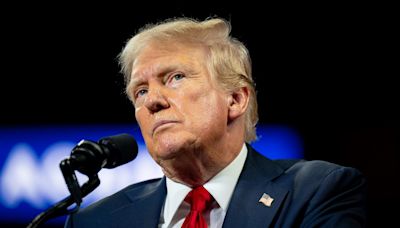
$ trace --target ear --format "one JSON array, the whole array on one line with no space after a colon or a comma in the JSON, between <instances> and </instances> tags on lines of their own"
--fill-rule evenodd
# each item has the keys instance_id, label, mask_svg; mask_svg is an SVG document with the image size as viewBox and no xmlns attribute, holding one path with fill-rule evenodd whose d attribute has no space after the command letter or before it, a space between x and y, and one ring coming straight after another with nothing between
<instances>
[{"instance_id":1,"label":"ear","mask_svg":"<svg viewBox=\"0 0 400 228\"><path fill-rule=\"evenodd\" d=\"M249 101L249 89L246 87L242 87L232 92L231 93L228 98L228 121L230 122L236 119L244 114L247 109L247 108Z\"/></svg>"}]
</instances>

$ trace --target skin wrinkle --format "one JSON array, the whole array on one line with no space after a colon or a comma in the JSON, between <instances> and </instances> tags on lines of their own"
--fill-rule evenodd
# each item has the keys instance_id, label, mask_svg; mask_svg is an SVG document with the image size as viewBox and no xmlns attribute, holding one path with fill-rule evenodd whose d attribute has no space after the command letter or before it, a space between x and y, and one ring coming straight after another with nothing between
<instances>
[{"instance_id":1,"label":"skin wrinkle","mask_svg":"<svg viewBox=\"0 0 400 228\"><path fill-rule=\"evenodd\" d=\"M148 150L153 158L162 168L164 174L173 180L191 186L201 185L209 180L233 160L240 151L244 136L244 119L243 114L247 106L248 98L243 100L245 104L240 106L244 109L240 113L232 115L232 94L223 90L211 76L205 63L206 55L205 49L181 44L159 46L154 43L141 50L133 64L132 77L128 89L129 94L133 95L133 91L145 88L145 92L135 100L135 115L147 145ZM176 73L184 75L177 79L173 78ZM154 132L154 126L159 126Z\"/></svg>"}]
</instances>

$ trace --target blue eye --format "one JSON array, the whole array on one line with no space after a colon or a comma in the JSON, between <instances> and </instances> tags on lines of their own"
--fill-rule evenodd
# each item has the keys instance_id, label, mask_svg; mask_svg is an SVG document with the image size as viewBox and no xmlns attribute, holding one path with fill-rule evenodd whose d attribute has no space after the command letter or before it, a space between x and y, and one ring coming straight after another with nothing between
<instances>
[{"instance_id":1,"label":"blue eye","mask_svg":"<svg viewBox=\"0 0 400 228\"><path fill-rule=\"evenodd\" d=\"M141 89L137 91L136 96L136 97L140 97L146 94L147 93L147 89Z\"/></svg>"},{"instance_id":2,"label":"blue eye","mask_svg":"<svg viewBox=\"0 0 400 228\"><path fill-rule=\"evenodd\" d=\"M180 80L184 78L185 76L182 74L175 74L174 76L173 74L173 79L176 80Z\"/></svg>"}]
</instances>

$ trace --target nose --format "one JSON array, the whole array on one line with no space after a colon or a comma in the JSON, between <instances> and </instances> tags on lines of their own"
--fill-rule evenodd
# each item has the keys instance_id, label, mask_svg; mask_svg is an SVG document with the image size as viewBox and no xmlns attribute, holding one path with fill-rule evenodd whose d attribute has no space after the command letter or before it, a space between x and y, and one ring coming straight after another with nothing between
<instances>
[{"instance_id":1,"label":"nose","mask_svg":"<svg viewBox=\"0 0 400 228\"><path fill-rule=\"evenodd\" d=\"M163 90L162 92L160 87L159 89L158 87L156 88L152 88L148 90L148 94L146 96L145 102L144 104L147 109L152 113L155 113L160 111L169 107L169 104L166 98L163 94Z\"/></svg>"}]
</instances>

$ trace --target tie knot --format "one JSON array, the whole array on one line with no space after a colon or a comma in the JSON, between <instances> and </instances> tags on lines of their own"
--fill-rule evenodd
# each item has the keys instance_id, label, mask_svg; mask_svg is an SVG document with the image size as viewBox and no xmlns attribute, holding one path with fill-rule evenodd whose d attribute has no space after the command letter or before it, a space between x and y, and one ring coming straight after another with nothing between
<instances>
[{"instance_id":1,"label":"tie knot","mask_svg":"<svg viewBox=\"0 0 400 228\"><path fill-rule=\"evenodd\" d=\"M210 194L203 186L199 186L189 192L185 199L185 201L189 203L191 206L191 211L196 211L201 213L206 209L210 207L213 200L213 198Z\"/></svg>"}]
</instances>

